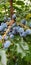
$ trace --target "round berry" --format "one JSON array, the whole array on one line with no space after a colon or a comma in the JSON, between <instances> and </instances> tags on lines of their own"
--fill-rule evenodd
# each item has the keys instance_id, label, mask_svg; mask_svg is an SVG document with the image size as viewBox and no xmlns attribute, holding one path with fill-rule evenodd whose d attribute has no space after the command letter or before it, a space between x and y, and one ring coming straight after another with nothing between
<instances>
[{"instance_id":1,"label":"round berry","mask_svg":"<svg viewBox=\"0 0 31 65\"><path fill-rule=\"evenodd\" d=\"M21 38L22 37L26 37L26 32L21 33L23 34L20 33Z\"/></svg>"},{"instance_id":2,"label":"round berry","mask_svg":"<svg viewBox=\"0 0 31 65\"><path fill-rule=\"evenodd\" d=\"M2 26L4 27L2 28L7 28L7 24L5 23L4 22Z\"/></svg>"},{"instance_id":3,"label":"round berry","mask_svg":"<svg viewBox=\"0 0 31 65\"><path fill-rule=\"evenodd\" d=\"M12 34L16 34L16 30L14 30L13 29Z\"/></svg>"},{"instance_id":4,"label":"round berry","mask_svg":"<svg viewBox=\"0 0 31 65\"><path fill-rule=\"evenodd\" d=\"M12 19L16 19L16 15L14 13L12 16Z\"/></svg>"},{"instance_id":5,"label":"round berry","mask_svg":"<svg viewBox=\"0 0 31 65\"><path fill-rule=\"evenodd\" d=\"M22 24L26 25L27 21L24 19L22 19L21 22Z\"/></svg>"},{"instance_id":6,"label":"round berry","mask_svg":"<svg viewBox=\"0 0 31 65\"><path fill-rule=\"evenodd\" d=\"M20 27L18 30L18 32L22 34L24 31L24 29Z\"/></svg>"},{"instance_id":7,"label":"round berry","mask_svg":"<svg viewBox=\"0 0 31 65\"><path fill-rule=\"evenodd\" d=\"M2 25L1 27L0 25L0 31L4 30L3 29Z\"/></svg>"},{"instance_id":8,"label":"round berry","mask_svg":"<svg viewBox=\"0 0 31 65\"><path fill-rule=\"evenodd\" d=\"M29 29L27 29L26 32L26 34L31 34L31 30Z\"/></svg>"},{"instance_id":9,"label":"round berry","mask_svg":"<svg viewBox=\"0 0 31 65\"><path fill-rule=\"evenodd\" d=\"M10 38L13 39L14 37L13 33L12 35L11 33Z\"/></svg>"},{"instance_id":10,"label":"round berry","mask_svg":"<svg viewBox=\"0 0 31 65\"><path fill-rule=\"evenodd\" d=\"M11 44L11 43L8 39L4 44L4 48L8 48Z\"/></svg>"},{"instance_id":11,"label":"round berry","mask_svg":"<svg viewBox=\"0 0 31 65\"><path fill-rule=\"evenodd\" d=\"M1 24L1 27L4 23L3 21Z\"/></svg>"},{"instance_id":12,"label":"round berry","mask_svg":"<svg viewBox=\"0 0 31 65\"><path fill-rule=\"evenodd\" d=\"M8 18L7 21L10 22L11 18Z\"/></svg>"},{"instance_id":13,"label":"round berry","mask_svg":"<svg viewBox=\"0 0 31 65\"><path fill-rule=\"evenodd\" d=\"M12 29L15 30L17 33L18 31L20 27L21 26L16 26Z\"/></svg>"}]
</instances>

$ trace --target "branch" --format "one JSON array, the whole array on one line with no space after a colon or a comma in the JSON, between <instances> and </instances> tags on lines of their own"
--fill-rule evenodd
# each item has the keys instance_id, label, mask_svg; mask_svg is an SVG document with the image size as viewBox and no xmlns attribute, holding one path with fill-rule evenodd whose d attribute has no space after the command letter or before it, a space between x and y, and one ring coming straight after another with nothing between
<instances>
[{"instance_id":1,"label":"branch","mask_svg":"<svg viewBox=\"0 0 31 65\"><path fill-rule=\"evenodd\" d=\"M13 0L10 0L10 5L11 9L10 7L11 18L12 18L13 12Z\"/></svg>"}]
</instances>

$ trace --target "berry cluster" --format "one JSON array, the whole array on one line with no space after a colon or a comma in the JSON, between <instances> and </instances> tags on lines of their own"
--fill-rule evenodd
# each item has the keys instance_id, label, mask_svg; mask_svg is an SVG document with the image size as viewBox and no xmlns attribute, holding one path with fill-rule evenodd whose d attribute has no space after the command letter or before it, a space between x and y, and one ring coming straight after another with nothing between
<instances>
[{"instance_id":1,"label":"berry cluster","mask_svg":"<svg viewBox=\"0 0 31 65\"><path fill-rule=\"evenodd\" d=\"M4 37L5 43L4 44L4 48L8 48L9 47L11 43L8 39L8 38L13 39L15 35L19 34L20 37L26 37L27 35L31 35L31 29L23 30L25 29L21 27L15 23L13 23L12 28L11 27L10 32L8 32L7 36ZM1 23L0 30L1 33L3 30L3 34L7 29L8 27L6 23ZM26 20L23 19L21 22L22 24L26 25ZM16 19L15 13L12 17L12 19ZM2 40L2 35L0 35L0 40ZM31 24L28 26L31 27Z\"/></svg>"}]
</instances>

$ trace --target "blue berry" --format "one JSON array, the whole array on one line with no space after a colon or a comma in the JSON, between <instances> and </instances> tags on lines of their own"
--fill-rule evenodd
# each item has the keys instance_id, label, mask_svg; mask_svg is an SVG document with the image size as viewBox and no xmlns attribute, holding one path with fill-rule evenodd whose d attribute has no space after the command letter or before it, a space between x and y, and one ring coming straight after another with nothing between
<instances>
[{"instance_id":1,"label":"blue berry","mask_svg":"<svg viewBox=\"0 0 31 65\"><path fill-rule=\"evenodd\" d=\"M13 33L12 35L11 33L10 38L13 39L14 37Z\"/></svg>"},{"instance_id":2,"label":"blue berry","mask_svg":"<svg viewBox=\"0 0 31 65\"><path fill-rule=\"evenodd\" d=\"M8 48L11 44L11 42L7 40L4 44L4 48Z\"/></svg>"},{"instance_id":3,"label":"blue berry","mask_svg":"<svg viewBox=\"0 0 31 65\"><path fill-rule=\"evenodd\" d=\"M16 30L14 30L13 29L12 34L16 34Z\"/></svg>"},{"instance_id":4,"label":"blue berry","mask_svg":"<svg viewBox=\"0 0 31 65\"><path fill-rule=\"evenodd\" d=\"M18 30L18 32L22 34L24 31L24 29L20 27Z\"/></svg>"},{"instance_id":5,"label":"blue berry","mask_svg":"<svg viewBox=\"0 0 31 65\"><path fill-rule=\"evenodd\" d=\"M15 30L17 33L20 27L18 26L16 26L12 29Z\"/></svg>"},{"instance_id":6,"label":"blue berry","mask_svg":"<svg viewBox=\"0 0 31 65\"><path fill-rule=\"evenodd\" d=\"M7 29L7 24L6 23L2 23L0 27L0 31L3 31L6 27Z\"/></svg>"},{"instance_id":7,"label":"blue berry","mask_svg":"<svg viewBox=\"0 0 31 65\"><path fill-rule=\"evenodd\" d=\"M22 24L26 25L26 23L27 23L25 19L22 19L21 22Z\"/></svg>"},{"instance_id":8,"label":"blue berry","mask_svg":"<svg viewBox=\"0 0 31 65\"><path fill-rule=\"evenodd\" d=\"M2 28L7 28L7 24L5 23L4 22L2 26L4 27Z\"/></svg>"},{"instance_id":9,"label":"blue berry","mask_svg":"<svg viewBox=\"0 0 31 65\"><path fill-rule=\"evenodd\" d=\"M20 33L21 38L22 37L26 37L26 32L21 33L23 34Z\"/></svg>"},{"instance_id":10,"label":"blue berry","mask_svg":"<svg viewBox=\"0 0 31 65\"><path fill-rule=\"evenodd\" d=\"M16 19L16 15L14 13L12 16L12 19Z\"/></svg>"},{"instance_id":11,"label":"blue berry","mask_svg":"<svg viewBox=\"0 0 31 65\"><path fill-rule=\"evenodd\" d=\"M10 22L11 18L8 18L7 21Z\"/></svg>"},{"instance_id":12,"label":"blue berry","mask_svg":"<svg viewBox=\"0 0 31 65\"><path fill-rule=\"evenodd\" d=\"M1 27L4 23L3 21L1 24Z\"/></svg>"},{"instance_id":13,"label":"blue berry","mask_svg":"<svg viewBox=\"0 0 31 65\"><path fill-rule=\"evenodd\" d=\"M0 30L0 31L4 31L5 29L6 27L7 29L7 24L5 23L1 23Z\"/></svg>"},{"instance_id":14,"label":"blue berry","mask_svg":"<svg viewBox=\"0 0 31 65\"><path fill-rule=\"evenodd\" d=\"M9 37L12 33L10 32L8 33Z\"/></svg>"},{"instance_id":15,"label":"blue berry","mask_svg":"<svg viewBox=\"0 0 31 65\"><path fill-rule=\"evenodd\" d=\"M31 30L29 29L27 29L26 32L26 34L31 34Z\"/></svg>"},{"instance_id":16,"label":"blue berry","mask_svg":"<svg viewBox=\"0 0 31 65\"><path fill-rule=\"evenodd\" d=\"M2 25L1 27L0 25L0 31L4 30L3 29Z\"/></svg>"}]
</instances>

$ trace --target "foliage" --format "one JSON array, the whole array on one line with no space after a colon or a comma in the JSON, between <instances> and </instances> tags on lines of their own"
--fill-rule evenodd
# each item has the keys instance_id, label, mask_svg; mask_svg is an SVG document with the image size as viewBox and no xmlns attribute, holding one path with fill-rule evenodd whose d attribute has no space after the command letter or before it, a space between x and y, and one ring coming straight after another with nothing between
<instances>
[{"instance_id":1,"label":"foliage","mask_svg":"<svg viewBox=\"0 0 31 65\"><path fill-rule=\"evenodd\" d=\"M25 4L24 1L19 1L18 0L16 1L16 0L15 1L13 0L13 6L15 11L16 10L16 14L17 14L17 12L19 12L18 17L20 16L20 18L26 17L27 14L29 14L31 11L30 8L31 8L31 5L29 4L29 5L26 4L25 6ZM3 21L4 20L4 16L6 16L7 15L7 17L10 16L10 3L8 2L8 0L6 0L4 1L4 0L0 1L1 4L0 4L0 22L2 20ZM18 5L20 5L18 6ZM2 19L3 19L3 20Z\"/></svg>"},{"instance_id":2,"label":"foliage","mask_svg":"<svg viewBox=\"0 0 31 65\"><path fill-rule=\"evenodd\" d=\"M26 37L20 37L19 34L17 35L15 35L14 39L9 39L11 42L12 43L14 44L12 45L8 48L6 52L7 56L7 65L31 65L31 35L27 35ZM25 1L19 0L13 0L13 3L14 11L17 11L15 12L17 17L16 20L18 23L21 19L25 18L27 21L28 26L29 25L28 21L29 23L31 20L31 9L30 11L31 5L29 4L28 6L26 2L26 6L24 2ZM8 18L9 16L10 18L10 2L7 0L1 0L0 3L1 3L0 6L0 22L3 22L4 21L4 17ZM0 41L0 46L2 46L2 43ZM30 0L30 1L31 1L31 0Z\"/></svg>"}]
</instances>

